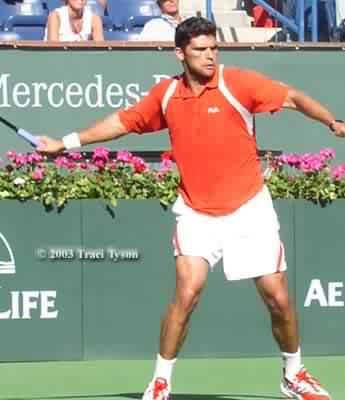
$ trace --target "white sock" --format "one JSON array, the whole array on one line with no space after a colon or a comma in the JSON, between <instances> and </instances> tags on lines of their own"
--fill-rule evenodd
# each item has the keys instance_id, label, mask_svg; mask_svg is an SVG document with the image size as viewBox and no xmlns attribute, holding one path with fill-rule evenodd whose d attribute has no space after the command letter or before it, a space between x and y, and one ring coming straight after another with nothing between
<instances>
[{"instance_id":1,"label":"white sock","mask_svg":"<svg viewBox=\"0 0 345 400\"><path fill-rule=\"evenodd\" d=\"M171 386L171 379L173 371L174 366L177 359L175 358L171 360L169 360L165 359L158 354L157 357L153 380L159 377L166 379L169 389Z\"/></svg>"},{"instance_id":2,"label":"white sock","mask_svg":"<svg viewBox=\"0 0 345 400\"><path fill-rule=\"evenodd\" d=\"M282 352L283 367L285 370L285 376L288 378L293 378L300 370L302 366L301 351L299 347L297 353L290 353Z\"/></svg>"}]
</instances>

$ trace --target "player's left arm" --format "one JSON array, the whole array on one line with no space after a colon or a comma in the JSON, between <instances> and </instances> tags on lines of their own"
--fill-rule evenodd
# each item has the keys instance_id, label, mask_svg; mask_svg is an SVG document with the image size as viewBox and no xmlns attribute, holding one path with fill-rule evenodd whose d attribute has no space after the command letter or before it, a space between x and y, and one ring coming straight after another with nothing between
<instances>
[{"instance_id":1,"label":"player's left arm","mask_svg":"<svg viewBox=\"0 0 345 400\"><path fill-rule=\"evenodd\" d=\"M345 125L344 121L338 120L335 117L327 108L314 99L306 95L301 91L294 88L289 87L288 89L287 96L283 104L283 108L295 110L300 112L310 118L318 121L322 123L328 127L333 131L335 135L341 137L345 137Z\"/></svg>"}]
</instances>

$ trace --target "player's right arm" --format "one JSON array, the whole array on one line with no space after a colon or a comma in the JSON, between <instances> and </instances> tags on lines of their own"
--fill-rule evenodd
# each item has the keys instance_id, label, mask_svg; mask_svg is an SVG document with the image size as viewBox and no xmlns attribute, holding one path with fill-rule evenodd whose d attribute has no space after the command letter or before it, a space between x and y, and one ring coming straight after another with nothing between
<instances>
[{"instance_id":1,"label":"player's right arm","mask_svg":"<svg viewBox=\"0 0 345 400\"><path fill-rule=\"evenodd\" d=\"M111 114L103 120L96 123L92 126L79 132L67 135L60 139L55 139L45 136L41 136L39 145L37 151L48 154L57 153L67 149L67 150L89 144L108 141L117 139L131 132L142 133L158 131L166 128L166 122L162 112L162 96L165 92L167 86L167 82L162 82L153 88L145 98L127 110L124 110Z\"/></svg>"},{"instance_id":2,"label":"player's right arm","mask_svg":"<svg viewBox=\"0 0 345 400\"><path fill-rule=\"evenodd\" d=\"M128 133L127 129L123 125L120 120L118 113L113 113L103 120L98 122L92 126L75 134L77 139L79 139L80 145L81 146L94 143L107 141L116 139ZM57 153L66 149L63 138L59 139L55 139L45 136L41 136L37 151L44 153Z\"/></svg>"}]
</instances>

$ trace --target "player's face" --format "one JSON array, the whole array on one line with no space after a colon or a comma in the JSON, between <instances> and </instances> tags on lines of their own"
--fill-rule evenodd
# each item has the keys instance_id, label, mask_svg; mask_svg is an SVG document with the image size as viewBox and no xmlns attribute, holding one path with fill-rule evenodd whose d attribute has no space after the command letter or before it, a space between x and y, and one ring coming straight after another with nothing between
<instances>
[{"instance_id":1,"label":"player's face","mask_svg":"<svg viewBox=\"0 0 345 400\"><path fill-rule=\"evenodd\" d=\"M191 39L190 43L186 46L184 50L177 48L176 50L176 54L179 60L182 61L186 69L190 75L198 79L211 79L215 73L218 49L216 38L212 35L202 35Z\"/></svg>"},{"instance_id":2,"label":"player's face","mask_svg":"<svg viewBox=\"0 0 345 400\"><path fill-rule=\"evenodd\" d=\"M160 7L163 14L174 15L178 13L178 0L163 0L165 1L161 2Z\"/></svg>"}]
</instances>

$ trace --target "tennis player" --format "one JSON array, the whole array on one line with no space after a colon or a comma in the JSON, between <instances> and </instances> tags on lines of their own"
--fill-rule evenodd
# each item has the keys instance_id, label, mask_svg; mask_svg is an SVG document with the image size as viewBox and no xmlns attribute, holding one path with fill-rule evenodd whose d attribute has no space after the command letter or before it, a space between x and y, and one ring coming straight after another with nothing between
<instances>
[{"instance_id":1,"label":"tennis player","mask_svg":"<svg viewBox=\"0 0 345 400\"><path fill-rule=\"evenodd\" d=\"M177 221L173 242L176 259L176 293L167 309L161 325L160 348L153 377L143 396L143 400L168 400L171 392L171 378L176 359L186 336L190 317L198 302L210 270L222 257L225 276L229 280L254 279L257 289L271 316L272 332L281 352L283 363L281 390L287 397L302 400L329 400L330 396L318 381L309 374L302 363L295 307L289 298L284 250L279 234L279 225L268 190L264 185L257 154L256 142L253 130L253 114L266 112L273 113L285 108L295 110L323 124L339 137L345 137L345 124L319 103L297 90L252 71L224 67L216 63L217 55L216 26L203 18L193 17L179 24L176 33L176 55L184 70L183 75L157 83L143 100L131 108L114 114L79 133L71 133L58 140L42 137L38 151L53 153L87 144L116 139L131 132L144 133L169 128L172 149L181 178L178 198L173 208Z\"/></svg>"}]
</instances>

